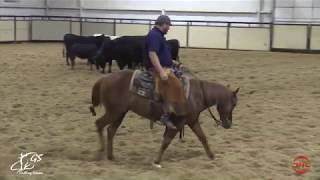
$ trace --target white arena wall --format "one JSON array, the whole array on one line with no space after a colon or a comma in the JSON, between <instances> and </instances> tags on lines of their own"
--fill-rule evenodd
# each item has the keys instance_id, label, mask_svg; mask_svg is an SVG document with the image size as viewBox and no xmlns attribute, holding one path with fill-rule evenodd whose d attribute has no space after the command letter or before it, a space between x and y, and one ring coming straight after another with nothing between
<instances>
[{"instance_id":1,"label":"white arena wall","mask_svg":"<svg viewBox=\"0 0 320 180\"><path fill-rule=\"evenodd\" d=\"M190 47L203 48L211 48L226 49L227 47L227 31L228 31L227 27L215 27L197 26L191 26L189 29L189 45Z\"/></svg>"},{"instance_id":2,"label":"white arena wall","mask_svg":"<svg viewBox=\"0 0 320 180\"><path fill-rule=\"evenodd\" d=\"M274 49L299 50L320 50L320 25L288 24L265 24L261 25L253 23L244 24L239 26L233 26L231 22L226 26L212 26L192 25L190 23L179 23L184 25L176 25L172 26L169 32L166 36L167 39L179 39L181 47L202 48L232 49L239 50L257 50L266 51ZM64 33L72 33L80 35L91 35L101 33L114 36L135 35L146 35L152 26L151 24L145 24L123 23L117 20L107 20L110 22L92 22L92 19L88 22L79 21L79 19L59 20L49 20L46 18L42 20L13 20L15 19L0 20L0 42L21 41L62 41Z\"/></svg>"},{"instance_id":3,"label":"white arena wall","mask_svg":"<svg viewBox=\"0 0 320 180\"><path fill-rule=\"evenodd\" d=\"M132 36L145 35L149 30L149 25L145 24L115 24L115 35L118 36L123 36L128 35Z\"/></svg>"},{"instance_id":4,"label":"white arena wall","mask_svg":"<svg viewBox=\"0 0 320 180\"><path fill-rule=\"evenodd\" d=\"M100 34L113 35L114 33L114 25L109 23L104 23L86 22L82 22L84 23L79 23L77 28L79 28L79 35L80 33L80 29L82 30L81 35L88 36L95 34Z\"/></svg>"},{"instance_id":5,"label":"white arena wall","mask_svg":"<svg viewBox=\"0 0 320 180\"><path fill-rule=\"evenodd\" d=\"M269 50L270 48L270 30L267 28L251 28L235 27L231 28L230 29L230 36L229 47L230 49L249 50Z\"/></svg>"},{"instance_id":6,"label":"white arena wall","mask_svg":"<svg viewBox=\"0 0 320 180\"><path fill-rule=\"evenodd\" d=\"M37 21L32 21L32 34L31 39L34 40L52 40L59 41L63 40L63 38L64 34L69 33L70 33L70 23L67 21L52 21L40 20L42 21L35 20Z\"/></svg>"},{"instance_id":7,"label":"white arena wall","mask_svg":"<svg viewBox=\"0 0 320 180\"><path fill-rule=\"evenodd\" d=\"M16 40L19 41L27 41L31 40L30 33L31 23L27 21L16 21Z\"/></svg>"},{"instance_id":8,"label":"white arena wall","mask_svg":"<svg viewBox=\"0 0 320 180\"><path fill-rule=\"evenodd\" d=\"M274 28L274 36L273 47L277 48L292 49L300 49L302 50L307 48L307 35L308 27L304 25L275 25Z\"/></svg>"},{"instance_id":9,"label":"white arena wall","mask_svg":"<svg viewBox=\"0 0 320 180\"><path fill-rule=\"evenodd\" d=\"M275 1L271 0L209 0L194 1L190 0L163 0L159 1L151 0L67 0L22 0L14 1L0 0L0 42L23 41L61 41L64 33L72 33L80 35L104 34L113 36L134 35L145 35L151 28L155 18L159 15L161 9L165 9L167 13L175 23L168 34L167 39L178 39L182 47L201 48L233 49L240 50L260 50L264 51L281 49L292 50L320 50L320 27L317 23L317 19L320 19L320 8L317 8L319 4L309 3L312 1L298 0ZM24 16L28 17L16 17L12 16Z\"/></svg>"},{"instance_id":10,"label":"white arena wall","mask_svg":"<svg viewBox=\"0 0 320 180\"><path fill-rule=\"evenodd\" d=\"M0 41L10 41L14 40L14 21L7 20L5 21L0 21Z\"/></svg>"},{"instance_id":11,"label":"white arena wall","mask_svg":"<svg viewBox=\"0 0 320 180\"><path fill-rule=\"evenodd\" d=\"M320 50L320 26L312 26L311 33L311 41L310 46L311 50Z\"/></svg>"}]
</instances>

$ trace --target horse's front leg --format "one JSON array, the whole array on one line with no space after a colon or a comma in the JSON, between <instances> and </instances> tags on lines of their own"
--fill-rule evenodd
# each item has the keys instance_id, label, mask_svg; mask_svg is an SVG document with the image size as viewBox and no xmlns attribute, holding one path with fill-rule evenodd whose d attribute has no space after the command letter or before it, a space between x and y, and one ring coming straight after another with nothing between
<instances>
[{"instance_id":1,"label":"horse's front leg","mask_svg":"<svg viewBox=\"0 0 320 180\"><path fill-rule=\"evenodd\" d=\"M134 66L132 61L128 62L128 69L134 69Z\"/></svg>"},{"instance_id":2,"label":"horse's front leg","mask_svg":"<svg viewBox=\"0 0 320 180\"><path fill-rule=\"evenodd\" d=\"M100 149L99 151L103 152L105 148L105 141L103 133L103 131L105 127L106 126L111 123L111 119L108 117L108 113L106 112L103 116L97 119L95 123L96 125L98 136L100 144Z\"/></svg>"},{"instance_id":3,"label":"horse's front leg","mask_svg":"<svg viewBox=\"0 0 320 180\"><path fill-rule=\"evenodd\" d=\"M96 120L96 126L99 140L100 144L100 146L99 151L98 151L96 156L96 160L102 160L104 156L105 144L105 139L103 133L104 127L111 123L110 120L112 120L108 117L108 113L106 112L103 116Z\"/></svg>"},{"instance_id":4,"label":"horse's front leg","mask_svg":"<svg viewBox=\"0 0 320 180\"><path fill-rule=\"evenodd\" d=\"M210 149L209 145L208 144L207 139L200 125L199 121L198 121L192 126L189 125L189 126L196 135L201 142L207 154L210 159L214 159L214 155Z\"/></svg>"},{"instance_id":5,"label":"horse's front leg","mask_svg":"<svg viewBox=\"0 0 320 180\"><path fill-rule=\"evenodd\" d=\"M166 128L165 132L164 133L162 144L159 151L158 155L155 161L154 160L154 165L157 167L161 168L161 165L160 165L164 151L165 151L171 142L173 138L174 138L178 131L179 130L171 129Z\"/></svg>"},{"instance_id":6,"label":"horse's front leg","mask_svg":"<svg viewBox=\"0 0 320 180\"><path fill-rule=\"evenodd\" d=\"M98 65L101 66L102 70L101 71L101 73L103 73L104 75L105 71L106 62L102 62L102 63Z\"/></svg>"},{"instance_id":7,"label":"horse's front leg","mask_svg":"<svg viewBox=\"0 0 320 180\"><path fill-rule=\"evenodd\" d=\"M71 56L70 58L71 62L71 69L74 69L75 63L75 59L76 57L75 56Z\"/></svg>"},{"instance_id":8,"label":"horse's front leg","mask_svg":"<svg viewBox=\"0 0 320 180\"><path fill-rule=\"evenodd\" d=\"M109 60L108 67L108 73L111 73L112 72L111 67L112 69L112 60Z\"/></svg>"},{"instance_id":9,"label":"horse's front leg","mask_svg":"<svg viewBox=\"0 0 320 180\"><path fill-rule=\"evenodd\" d=\"M125 115L125 113L121 114L116 117L112 118L111 123L107 130L108 134L107 152L107 157L109 160L113 160L114 159L113 152L113 140L117 130L122 122Z\"/></svg>"}]
</instances>

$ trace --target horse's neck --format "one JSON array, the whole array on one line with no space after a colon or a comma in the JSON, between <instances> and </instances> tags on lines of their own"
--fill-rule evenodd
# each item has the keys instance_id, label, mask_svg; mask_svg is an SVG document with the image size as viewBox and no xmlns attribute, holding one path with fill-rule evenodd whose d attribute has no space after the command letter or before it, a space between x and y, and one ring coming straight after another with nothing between
<instances>
[{"instance_id":1,"label":"horse's neck","mask_svg":"<svg viewBox=\"0 0 320 180\"><path fill-rule=\"evenodd\" d=\"M223 93L223 88L225 88L221 85L220 84L207 81L201 80L203 90L202 88L201 92L202 90L202 97L203 109L205 109L214 105L218 104L218 103L221 97L222 99Z\"/></svg>"}]
</instances>

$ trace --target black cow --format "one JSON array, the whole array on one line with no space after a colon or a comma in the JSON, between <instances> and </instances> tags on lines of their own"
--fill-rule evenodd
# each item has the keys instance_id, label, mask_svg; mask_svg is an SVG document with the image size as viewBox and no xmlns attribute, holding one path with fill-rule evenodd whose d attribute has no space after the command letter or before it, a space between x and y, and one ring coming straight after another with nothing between
<instances>
[{"instance_id":1,"label":"black cow","mask_svg":"<svg viewBox=\"0 0 320 180\"><path fill-rule=\"evenodd\" d=\"M69 49L69 51L68 56L70 57L72 68L73 70L75 63L75 58L78 57L82 59L88 59L88 63L90 64L90 68L92 71L92 65L95 64L96 64L94 58L93 58L97 53L98 49L99 49L96 44L86 44L74 43ZM98 70L98 66L96 66L97 68Z\"/></svg>"},{"instance_id":2,"label":"black cow","mask_svg":"<svg viewBox=\"0 0 320 180\"><path fill-rule=\"evenodd\" d=\"M102 72L104 73L106 63L109 63L109 67L108 72L111 73L112 60L116 60L118 65L121 70L127 65L130 70L137 67L142 66L144 57L144 50L145 46L146 36L123 36L121 37L110 41L105 41L105 42L100 49L99 52L95 58L96 62L103 68ZM173 59L178 61L179 55L178 57L179 47L179 40L168 40L169 46Z\"/></svg>"},{"instance_id":3,"label":"black cow","mask_svg":"<svg viewBox=\"0 0 320 180\"><path fill-rule=\"evenodd\" d=\"M69 64L68 58L70 57L69 51L70 53L70 48L71 48L73 44L95 44L96 46L96 47L100 48L104 41L110 40L110 38L109 37L105 37L103 34L99 36L82 36L71 34L65 34L64 37L64 42L66 53L66 62L68 66Z\"/></svg>"},{"instance_id":4,"label":"black cow","mask_svg":"<svg viewBox=\"0 0 320 180\"><path fill-rule=\"evenodd\" d=\"M103 44L95 58L96 62L101 66L103 70L102 71L104 74L104 71L106 63L109 63L109 67L108 71L109 73L111 72L112 60L116 60L118 65L121 70L126 66L130 69L132 69L142 64L141 63L143 58L143 52L145 41L146 36L123 36L113 40L107 41Z\"/></svg>"}]
</instances>

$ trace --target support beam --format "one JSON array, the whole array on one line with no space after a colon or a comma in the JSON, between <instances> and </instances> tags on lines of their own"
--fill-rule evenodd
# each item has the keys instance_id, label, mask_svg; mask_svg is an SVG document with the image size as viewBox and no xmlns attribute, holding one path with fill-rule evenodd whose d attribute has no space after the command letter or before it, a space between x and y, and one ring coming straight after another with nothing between
<instances>
[{"instance_id":1,"label":"support beam","mask_svg":"<svg viewBox=\"0 0 320 180\"><path fill-rule=\"evenodd\" d=\"M83 13L83 7L82 9L83 5L82 0L78 0L79 16L80 17L82 17Z\"/></svg>"},{"instance_id":2,"label":"support beam","mask_svg":"<svg viewBox=\"0 0 320 180\"><path fill-rule=\"evenodd\" d=\"M259 11L257 12L258 20L259 22L263 22L263 15L260 13L263 12L264 8L264 0L259 0Z\"/></svg>"},{"instance_id":3,"label":"support beam","mask_svg":"<svg viewBox=\"0 0 320 180\"><path fill-rule=\"evenodd\" d=\"M274 23L275 22L275 18L276 4L276 0L274 0L272 1L272 5L271 16L272 16L271 19L271 23Z\"/></svg>"},{"instance_id":4,"label":"support beam","mask_svg":"<svg viewBox=\"0 0 320 180\"><path fill-rule=\"evenodd\" d=\"M44 1L45 5L44 3L45 7L45 16L48 16L49 7L48 4L48 0L46 0Z\"/></svg>"}]
</instances>

